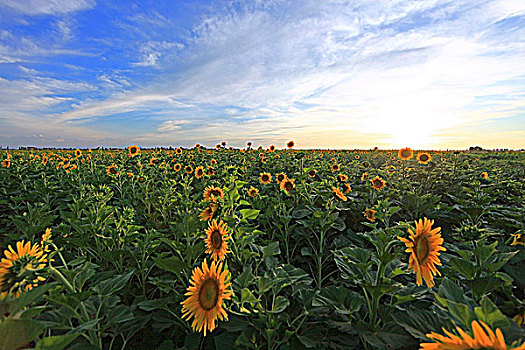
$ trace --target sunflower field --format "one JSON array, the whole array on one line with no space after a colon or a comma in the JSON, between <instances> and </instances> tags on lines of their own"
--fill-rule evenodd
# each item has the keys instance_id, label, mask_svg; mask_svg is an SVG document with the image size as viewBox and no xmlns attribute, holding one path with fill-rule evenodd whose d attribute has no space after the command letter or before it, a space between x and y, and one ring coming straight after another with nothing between
<instances>
[{"instance_id":1,"label":"sunflower field","mask_svg":"<svg viewBox=\"0 0 525 350\"><path fill-rule=\"evenodd\" d=\"M525 152L493 152L385 150L296 150L292 140L284 150L277 147L233 149L224 142L213 149L142 149L134 145L126 149L40 150L0 150L0 349L414 349L525 349Z\"/></svg>"}]
</instances>

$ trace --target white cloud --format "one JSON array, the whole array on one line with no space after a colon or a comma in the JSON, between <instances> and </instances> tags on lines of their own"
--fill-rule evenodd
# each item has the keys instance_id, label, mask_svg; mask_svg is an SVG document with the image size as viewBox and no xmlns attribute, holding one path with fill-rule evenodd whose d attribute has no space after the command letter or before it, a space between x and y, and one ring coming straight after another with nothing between
<instances>
[{"instance_id":1,"label":"white cloud","mask_svg":"<svg viewBox=\"0 0 525 350\"><path fill-rule=\"evenodd\" d=\"M161 132L171 132L180 129L181 125L185 125L190 123L190 121L186 120L169 120L162 122L158 127L158 131Z\"/></svg>"},{"instance_id":2,"label":"white cloud","mask_svg":"<svg viewBox=\"0 0 525 350\"><path fill-rule=\"evenodd\" d=\"M89 9L94 7L96 4L95 0L44 0L46 1L38 0L26 0L22 1L16 0L3 0L0 7L4 6L26 15L54 15L80 11Z\"/></svg>"}]
</instances>

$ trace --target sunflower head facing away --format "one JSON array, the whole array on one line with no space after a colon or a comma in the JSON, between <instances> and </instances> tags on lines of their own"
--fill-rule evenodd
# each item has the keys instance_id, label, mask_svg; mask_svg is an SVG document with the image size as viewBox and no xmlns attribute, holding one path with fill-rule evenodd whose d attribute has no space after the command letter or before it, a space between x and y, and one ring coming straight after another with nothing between
<instances>
[{"instance_id":1,"label":"sunflower head facing away","mask_svg":"<svg viewBox=\"0 0 525 350\"><path fill-rule=\"evenodd\" d=\"M336 196L340 199L346 202L348 198L343 194L343 192L336 187L332 186L332 189Z\"/></svg>"},{"instance_id":2,"label":"sunflower head facing away","mask_svg":"<svg viewBox=\"0 0 525 350\"><path fill-rule=\"evenodd\" d=\"M219 224L215 218L209 225L208 229L205 231L206 235L205 234L206 253L211 254L214 261L219 260L224 260L226 254L229 252L228 247L228 242L229 238L228 233L228 227L226 223L221 220Z\"/></svg>"},{"instance_id":3,"label":"sunflower head facing away","mask_svg":"<svg viewBox=\"0 0 525 350\"><path fill-rule=\"evenodd\" d=\"M366 207L364 214L364 215L368 221L375 222L375 216L376 210L371 209L367 208Z\"/></svg>"},{"instance_id":4,"label":"sunflower head facing away","mask_svg":"<svg viewBox=\"0 0 525 350\"><path fill-rule=\"evenodd\" d=\"M210 202L209 206L200 213L200 221L206 221L210 220L213 216L217 208L217 204L214 202Z\"/></svg>"},{"instance_id":5,"label":"sunflower head facing away","mask_svg":"<svg viewBox=\"0 0 525 350\"><path fill-rule=\"evenodd\" d=\"M401 241L405 243L407 249L405 251L410 254L409 261L409 267L416 275L416 284L421 287L423 278L429 288L434 287L434 281L433 276L441 273L437 270L436 265L441 265L439 257L441 251L447 250L442 245L444 241L440 233L441 227L432 228L434 221L425 218L416 222L416 230L415 234L410 228L408 231L410 235L408 239L397 236Z\"/></svg>"},{"instance_id":6,"label":"sunflower head facing away","mask_svg":"<svg viewBox=\"0 0 525 350\"><path fill-rule=\"evenodd\" d=\"M370 180L372 184L372 187L377 190L380 191L386 186L386 181L381 178L378 176L377 175L374 179Z\"/></svg>"},{"instance_id":7,"label":"sunflower head facing away","mask_svg":"<svg viewBox=\"0 0 525 350\"><path fill-rule=\"evenodd\" d=\"M212 185L207 187L206 187L203 193L204 200L207 201L216 201L217 197L223 199L225 194L223 190L219 187L217 187Z\"/></svg>"},{"instance_id":8,"label":"sunflower head facing away","mask_svg":"<svg viewBox=\"0 0 525 350\"><path fill-rule=\"evenodd\" d=\"M50 240L51 232L47 230L42 239L41 244L32 244L31 242L17 241L15 250L11 245L4 252L5 257L0 260L0 300L8 296L18 297L23 293L36 287L40 281L46 280L42 275L43 271L47 264L47 245Z\"/></svg>"},{"instance_id":9,"label":"sunflower head facing away","mask_svg":"<svg viewBox=\"0 0 525 350\"><path fill-rule=\"evenodd\" d=\"M223 307L223 301L231 299L232 292L231 287L230 274L227 269L222 270L223 266L222 263L212 262L210 267L205 259L201 267L197 267L193 270L189 286L186 293L187 299L181 302L182 308L182 318L189 321L193 316L192 328L199 332L204 331L204 336L216 328L216 319L224 320L228 320L228 316Z\"/></svg>"},{"instance_id":10,"label":"sunflower head facing away","mask_svg":"<svg viewBox=\"0 0 525 350\"><path fill-rule=\"evenodd\" d=\"M140 149L139 147L135 145L132 145L127 147L128 151L128 155L129 157L133 157L140 153Z\"/></svg>"},{"instance_id":11,"label":"sunflower head facing away","mask_svg":"<svg viewBox=\"0 0 525 350\"><path fill-rule=\"evenodd\" d=\"M426 152L419 152L416 157L418 162L418 163L423 164L428 164L431 160L432 159L430 154Z\"/></svg>"},{"instance_id":12,"label":"sunflower head facing away","mask_svg":"<svg viewBox=\"0 0 525 350\"><path fill-rule=\"evenodd\" d=\"M259 178L261 183L266 184L270 183L272 177L270 173L264 172L265 173L260 173L260 177Z\"/></svg>"},{"instance_id":13,"label":"sunflower head facing away","mask_svg":"<svg viewBox=\"0 0 525 350\"><path fill-rule=\"evenodd\" d=\"M407 148L400 149L398 153L398 157L404 160L408 160L408 159L412 158L413 154L413 152L411 148L405 147Z\"/></svg>"},{"instance_id":14,"label":"sunflower head facing away","mask_svg":"<svg viewBox=\"0 0 525 350\"><path fill-rule=\"evenodd\" d=\"M469 334L459 327L455 327L457 335L443 328L444 335L433 332L426 334L427 338L434 340L434 343L421 343L420 346L421 346L420 350L450 350L465 350L474 349L497 350L525 350L525 342L519 346L513 348L507 347L503 334L499 328L496 328L495 332L486 324L480 320L478 321L474 320L471 324L472 331Z\"/></svg>"}]
</instances>

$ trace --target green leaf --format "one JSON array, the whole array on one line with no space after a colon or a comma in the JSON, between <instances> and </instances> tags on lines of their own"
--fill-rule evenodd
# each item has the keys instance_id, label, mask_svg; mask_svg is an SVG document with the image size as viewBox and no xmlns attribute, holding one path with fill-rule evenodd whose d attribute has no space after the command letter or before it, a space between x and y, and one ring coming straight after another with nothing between
<instances>
[{"instance_id":1,"label":"green leaf","mask_svg":"<svg viewBox=\"0 0 525 350\"><path fill-rule=\"evenodd\" d=\"M35 350L62 350L78 337L81 334L77 333L74 334L74 333L57 336L53 336L45 338L39 341L36 345Z\"/></svg>"},{"instance_id":2,"label":"green leaf","mask_svg":"<svg viewBox=\"0 0 525 350\"><path fill-rule=\"evenodd\" d=\"M133 312L132 312L130 307L126 305L116 305L118 306L112 308L109 310L109 314L106 320L109 323L121 323L129 321L133 319L134 317Z\"/></svg>"},{"instance_id":3,"label":"green leaf","mask_svg":"<svg viewBox=\"0 0 525 350\"><path fill-rule=\"evenodd\" d=\"M509 320L486 295L481 299L480 307L474 307L475 313L479 320L481 320L493 328L500 328L504 329L508 327L510 322Z\"/></svg>"},{"instance_id":4,"label":"green leaf","mask_svg":"<svg viewBox=\"0 0 525 350\"><path fill-rule=\"evenodd\" d=\"M98 284L93 288L99 295L104 296L108 296L113 294L125 287L128 283L134 272L128 272L130 273L115 276L109 279L103 281Z\"/></svg>"},{"instance_id":5,"label":"green leaf","mask_svg":"<svg viewBox=\"0 0 525 350\"><path fill-rule=\"evenodd\" d=\"M262 248L263 254L263 259L268 257L280 254L280 251L279 242L270 242L268 245Z\"/></svg>"},{"instance_id":6,"label":"green leaf","mask_svg":"<svg viewBox=\"0 0 525 350\"><path fill-rule=\"evenodd\" d=\"M279 313L283 311L290 305L290 301L286 298L283 296L277 296L274 301L273 306L271 311L268 312L273 313Z\"/></svg>"},{"instance_id":7,"label":"green leaf","mask_svg":"<svg viewBox=\"0 0 525 350\"><path fill-rule=\"evenodd\" d=\"M332 225L332 229L333 228L338 231L343 231L346 229L346 225L344 221L339 217L337 217Z\"/></svg>"},{"instance_id":8,"label":"green leaf","mask_svg":"<svg viewBox=\"0 0 525 350\"><path fill-rule=\"evenodd\" d=\"M258 301L253 294L248 288L243 288L241 292L241 302L242 304L247 303L254 304L258 302Z\"/></svg>"},{"instance_id":9,"label":"green leaf","mask_svg":"<svg viewBox=\"0 0 525 350\"><path fill-rule=\"evenodd\" d=\"M5 318L0 321L0 349L17 349L36 339L43 331L46 327L45 323L29 319L19 319Z\"/></svg>"},{"instance_id":10,"label":"green leaf","mask_svg":"<svg viewBox=\"0 0 525 350\"><path fill-rule=\"evenodd\" d=\"M245 265L243 269L243 272L235 279L235 283L237 283L241 288L245 288L249 286L255 281L255 277L252 273L252 269L251 265Z\"/></svg>"},{"instance_id":11,"label":"green leaf","mask_svg":"<svg viewBox=\"0 0 525 350\"><path fill-rule=\"evenodd\" d=\"M255 219L258 217L260 210L254 209L241 209L240 211L243 218L244 219Z\"/></svg>"},{"instance_id":12,"label":"green leaf","mask_svg":"<svg viewBox=\"0 0 525 350\"><path fill-rule=\"evenodd\" d=\"M470 262L466 260L460 258L452 257L449 262L456 271L457 272L464 276L468 279L473 279L478 269Z\"/></svg>"},{"instance_id":13,"label":"green leaf","mask_svg":"<svg viewBox=\"0 0 525 350\"><path fill-rule=\"evenodd\" d=\"M9 313L13 315L25 307L35 302L41 298L45 293L56 285L56 283L50 283L48 284L42 285L35 288L22 294L19 298L9 304Z\"/></svg>"},{"instance_id":14,"label":"green leaf","mask_svg":"<svg viewBox=\"0 0 525 350\"><path fill-rule=\"evenodd\" d=\"M307 209L297 209L293 211L292 216L297 219L301 219L311 214L312 213L311 210Z\"/></svg>"},{"instance_id":15,"label":"green leaf","mask_svg":"<svg viewBox=\"0 0 525 350\"><path fill-rule=\"evenodd\" d=\"M186 263L180 260L179 258L175 257L170 257L168 258L154 258L155 265L164 270L176 274L180 274L183 270L187 268L187 267Z\"/></svg>"}]
</instances>

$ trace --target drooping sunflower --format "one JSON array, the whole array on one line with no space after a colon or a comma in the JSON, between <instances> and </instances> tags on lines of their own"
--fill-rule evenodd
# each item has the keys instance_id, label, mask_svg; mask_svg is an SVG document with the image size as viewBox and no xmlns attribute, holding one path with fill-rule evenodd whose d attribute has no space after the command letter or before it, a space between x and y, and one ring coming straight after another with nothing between
<instances>
[{"instance_id":1,"label":"drooping sunflower","mask_svg":"<svg viewBox=\"0 0 525 350\"><path fill-rule=\"evenodd\" d=\"M249 187L251 188L248 191L248 195L253 198L257 196L258 192L259 191L255 188L253 187Z\"/></svg>"},{"instance_id":2,"label":"drooping sunflower","mask_svg":"<svg viewBox=\"0 0 525 350\"><path fill-rule=\"evenodd\" d=\"M218 205L214 202L210 202L209 206L200 213L200 221L206 221L211 219L216 210L217 206Z\"/></svg>"},{"instance_id":3,"label":"drooping sunflower","mask_svg":"<svg viewBox=\"0 0 525 350\"><path fill-rule=\"evenodd\" d=\"M287 147L289 148L293 148L295 144L294 141L290 141L287 143Z\"/></svg>"},{"instance_id":4,"label":"drooping sunflower","mask_svg":"<svg viewBox=\"0 0 525 350\"><path fill-rule=\"evenodd\" d=\"M364 215L368 221L375 222L375 216L376 210L371 209L367 208L366 207Z\"/></svg>"},{"instance_id":5,"label":"drooping sunflower","mask_svg":"<svg viewBox=\"0 0 525 350\"><path fill-rule=\"evenodd\" d=\"M285 191L286 194L289 195L289 192L295 188L294 179L292 179L286 178L285 180L280 183L280 189L284 191Z\"/></svg>"},{"instance_id":6,"label":"drooping sunflower","mask_svg":"<svg viewBox=\"0 0 525 350\"><path fill-rule=\"evenodd\" d=\"M332 189L336 196L340 199L344 201L347 201L348 198L336 187L332 186Z\"/></svg>"},{"instance_id":7,"label":"drooping sunflower","mask_svg":"<svg viewBox=\"0 0 525 350\"><path fill-rule=\"evenodd\" d=\"M185 166L184 170L186 174L190 174L194 171L193 170L192 166L188 165L186 166Z\"/></svg>"},{"instance_id":8,"label":"drooping sunflower","mask_svg":"<svg viewBox=\"0 0 525 350\"><path fill-rule=\"evenodd\" d=\"M280 183L286 179L287 179L287 175L284 173L282 172L276 175L276 182L279 183Z\"/></svg>"},{"instance_id":9,"label":"drooping sunflower","mask_svg":"<svg viewBox=\"0 0 525 350\"><path fill-rule=\"evenodd\" d=\"M398 153L398 157L404 160L407 160L413 157L413 152L411 148L405 147L407 148L400 149Z\"/></svg>"},{"instance_id":10,"label":"drooping sunflower","mask_svg":"<svg viewBox=\"0 0 525 350\"><path fill-rule=\"evenodd\" d=\"M207 201L216 201L217 197L223 199L225 194L223 190L220 187L216 187L212 185L207 187L206 187L203 193L204 200Z\"/></svg>"},{"instance_id":11,"label":"drooping sunflower","mask_svg":"<svg viewBox=\"0 0 525 350\"><path fill-rule=\"evenodd\" d=\"M513 238L511 245L514 246L519 244L520 245L524 245L525 247L525 233L514 233L516 234L512 234Z\"/></svg>"},{"instance_id":12,"label":"drooping sunflower","mask_svg":"<svg viewBox=\"0 0 525 350\"><path fill-rule=\"evenodd\" d=\"M397 236L403 242L404 242L407 248L405 251L410 254L409 263L409 267L416 275L416 285L422 286L422 276L429 288L434 286L433 276L442 274L437 270L436 265L441 265L439 257L441 251L447 251L442 245L444 241L440 233L441 227L432 228L434 221L425 218L416 222L416 230L415 234L411 229L407 229L411 236L408 239Z\"/></svg>"},{"instance_id":13,"label":"drooping sunflower","mask_svg":"<svg viewBox=\"0 0 525 350\"><path fill-rule=\"evenodd\" d=\"M430 154L426 152L419 152L416 157L418 163L423 164L428 164L431 160L432 159Z\"/></svg>"},{"instance_id":14,"label":"drooping sunflower","mask_svg":"<svg viewBox=\"0 0 525 350\"><path fill-rule=\"evenodd\" d=\"M496 328L495 332L486 324L480 320L478 321L474 320L471 324L472 332L469 334L459 327L456 327L457 335L443 328L444 335L433 332L425 335L436 342L432 343L421 343L420 346L421 346L420 350L463 350L476 349L499 350L525 350L525 341L522 345L513 348L507 347L503 334L499 328Z\"/></svg>"},{"instance_id":15,"label":"drooping sunflower","mask_svg":"<svg viewBox=\"0 0 525 350\"><path fill-rule=\"evenodd\" d=\"M40 281L46 280L42 275L43 270L47 264L47 253L43 250L44 242L47 246L47 241L51 234L49 230L48 238L39 244L32 244L31 242L17 241L15 250L11 245L4 252L5 258L0 259L0 300L9 295L16 297L20 296L24 292L32 289L37 286Z\"/></svg>"},{"instance_id":16,"label":"drooping sunflower","mask_svg":"<svg viewBox=\"0 0 525 350\"><path fill-rule=\"evenodd\" d=\"M179 171L180 171L182 167L180 163L176 163L173 167L174 170L178 172Z\"/></svg>"},{"instance_id":17,"label":"drooping sunflower","mask_svg":"<svg viewBox=\"0 0 525 350\"><path fill-rule=\"evenodd\" d=\"M339 164L335 163L337 164L333 164L331 167L331 171L333 172L341 170L340 169L340 168Z\"/></svg>"},{"instance_id":18,"label":"drooping sunflower","mask_svg":"<svg viewBox=\"0 0 525 350\"><path fill-rule=\"evenodd\" d=\"M195 170L195 176L198 180L199 179L204 175L204 168L202 166L198 166Z\"/></svg>"},{"instance_id":19,"label":"drooping sunflower","mask_svg":"<svg viewBox=\"0 0 525 350\"><path fill-rule=\"evenodd\" d=\"M380 191L386 186L386 181L381 178L378 176L377 175L374 179L370 180L372 184L372 187L377 190Z\"/></svg>"},{"instance_id":20,"label":"drooping sunflower","mask_svg":"<svg viewBox=\"0 0 525 350\"><path fill-rule=\"evenodd\" d=\"M206 253L211 254L214 261L220 260L224 260L226 254L230 252L228 249L228 242L229 238L228 231L228 227L226 223L221 220L218 223L216 218L209 225L208 229L205 231L206 235L205 234Z\"/></svg>"},{"instance_id":21,"label":"drooping sunflower","mask_svg":"<svg viewBox=\"0 0 525 350\"><path fill-rule=\"evenodd\" d=\"M222 262L218 263L212 262L210 267L205 259L201 267L197 267L193 270L189 286L186 293L187 299L181 302L182 308L182 318L189 321L193 316L192 328L199 332L204 331L204 336L216 328L216 319L224 320L228 320L228 316L223 307L223 301L231 299L232 292L230 278L230 272L226 269L222 270L223 266Z\"/></svg>"},{"instance_id":22,"label":"drooping sunflower","mask_svg":"<svg viewBox=\"0 0 525 350\"><path fill-rule=\"evenodd\" d=\"M270 183L272 178L271 174L266 172L264 173L260 173L260 177L259 178L261 183L265 184L265 185Z\"/></svg>"},{"instance_id":23,"label":"drooping sunflower","mask_svg":"<svg viewBox=\"0 0 525 350\"><path fill-rule=\"evenodd\" d=\"M128 156L131 157L133 157L140 153L140 149L139 147L135 145L132 145L127 147L128 152Z\"/></svg>"},{"instance_id":24,"label":"drooping sunflower","mask_svg":"<svg viewBox=\"0 0 525 350\"><path fill-rule=\"evenodd\" d=\"M308 175L310 178L314 178L316 175L317 171L314 169L312 169L308 171Z\"/></svg>"},{"instance_id":25,"label":"drooping sunflower","mask_svg":"<svg viewBox=\"0 0 525 350\"><path fill-rule=\"evenodd\" d=\"M117 166L115 164L111 164L113 165L108 166L106 170L109 175L115 176L119 175L118 171L117 170Z\"/></svg>"}]
</instances>

